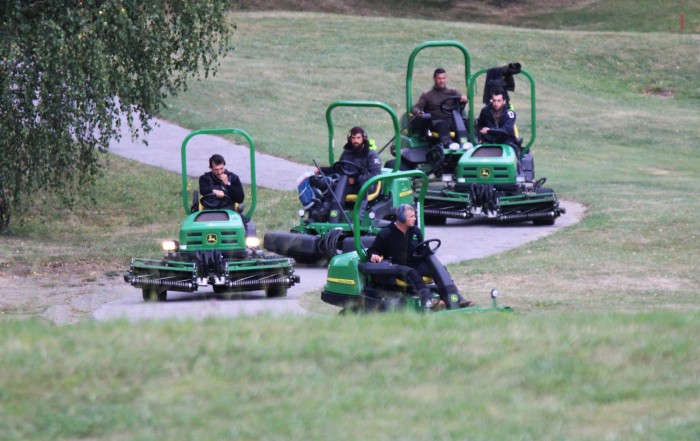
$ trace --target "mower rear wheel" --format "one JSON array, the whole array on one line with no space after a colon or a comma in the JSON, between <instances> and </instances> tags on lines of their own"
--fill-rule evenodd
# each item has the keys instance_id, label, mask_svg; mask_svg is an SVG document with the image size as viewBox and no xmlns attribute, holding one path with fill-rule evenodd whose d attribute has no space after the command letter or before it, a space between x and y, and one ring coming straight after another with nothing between
<instances>
[{"instance_id":1,"label":"mower rear wheel","mask_svg":"<svg viewBox=\"0 0 700 441\"><path fill-rule=\"evenodd\" d=\"M426 225L434 225L436 226L445 225L447 220L445 216L433 215L425 215L424 219Z\"/></svg>"},{"instance_id":2,"label":"mower rear wheel","mask_svg":"<svg viewBox=\"0 0 700 441\"><path fill-rule=\"evenodd\" d=\"M146 302L153 302L157 301L159 302L163 302L167 300L167 290L159 290L155 288L151 287L149 288L143 288L142 290L143 300Z\"/></svg>"},{"instance_id":3,"label":"mower rear wheel","mask_svg":"<svg viewBox=\"0 0 700 441\"><path fill-rule=\"evenodd\" d=\"M269 298L285 297L287 294L287 287L281 286L272 286L265 289L266 295Z\"/></svg>"}]
</instances>

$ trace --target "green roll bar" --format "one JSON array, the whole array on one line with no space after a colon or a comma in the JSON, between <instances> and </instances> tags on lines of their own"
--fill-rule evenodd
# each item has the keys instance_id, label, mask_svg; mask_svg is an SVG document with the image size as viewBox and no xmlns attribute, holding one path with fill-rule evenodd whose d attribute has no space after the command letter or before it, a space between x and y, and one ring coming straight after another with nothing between
<instances>
[{"instance_id":1,"label":"green roll bar","mask_svg":"<svg viewBox=\"0 0 700 441\"><path fill-rule=\"evenodd\" d=\"M536 136L536 100L535 93L536 93L534 80L531 74L524 69L521 69L518 75L522 75L526 77L530 85L530 106L531 112L530 123L531 135L527 144L522 149L523 154L528 152L534 143ZM470 109L470 115L474 115L474 103L471 97L475 95L476 81L478 77L487 73L489 69L482 69L475 73L472 78L471 85L469 105Z\"/></svg>"},{"instance_id":2,"label":"green roll bar","mask_svg":"<svg viewBox=\"0 0 700 441\"><path fill-rule=\"evenodd\" d=\"M372 185L380 181L387 181L402 178L418 178L422 179L422 184L415 199L419 202L416 210L417 220L422 235L424 236L424 210L423 203L429 184L428 176L420 170L410 170L406 171L398 171L387 174L376 175L365 182L358 192L357 200L362 201ZM353 221L354 245L362 261L366 261L366 253L362 246L360 232L361 220L359 214L361 204L356 203L353 209L352 217Z\"/></svg>"},{"instance_id":3,"label":"green roll bar","mask_svg":"<svg viewBox=\"0 0 700 441\"><path fill-rule=\"evenodd\" d=\"M328 129L329 165L335 164L333 148L334 140L334 126L332 118L332 112L335 108L342 107L354 107L377 108L385 110L391 117L394 128L395 135L394 140L396 146L399 153L396 156L396 160L394 166L393 171L398 171L400 166L401 157L400 152L400 127L398 118L395 111L389 106L383 102L369 101L335 101L329 105L326 111L326 118Z\"/></svg>"},{"instance_id":4,"label":"green roll bar","mask_svg":"<svg viewBox=\"0 0 700 441\"><path fill-rule=\"evenodd\" d=\"M256 186L255 151L254 143L250 136L243 130L234 128L225 128L223 129L203 129L191 132L183 141L181 149L182 179L182 190L183 206L186 214L190 214L189 198L187 188L187 169L186 150L188 142L194 137L200 135L211 135L234 134L242 135L246 140L248 144L250 156L251 194L251 200L246 216L251 217L254 213L257 201Z\"/></svg>"},{"instance_id":5,"label":"green roll bar","mask_svg":"<svg viewBox=\"0 0 700 441\"><path fill-rule=\"evenodd\" d=\"M442 47L454 47L461 51L464 57L464 68L465 88L470 103L474 102L470 94L472 89L470 86L472 81L471 74L471 57L466 47L460 42L452 40L439 40L437 41L427 41L420 44L413 50L409 58L406 75L406 115L410 113L413 105L412 92L412 79L413 75L415 58L421 51L427 48ZM473 138L474 126L474 122L473 113L471 113L472 108L470 105L470 114L473 115L469 118L470 124L469 130L470 134L470 138ZM470 139L473 143L476 139Z\"/></svg>"}]
</instances>

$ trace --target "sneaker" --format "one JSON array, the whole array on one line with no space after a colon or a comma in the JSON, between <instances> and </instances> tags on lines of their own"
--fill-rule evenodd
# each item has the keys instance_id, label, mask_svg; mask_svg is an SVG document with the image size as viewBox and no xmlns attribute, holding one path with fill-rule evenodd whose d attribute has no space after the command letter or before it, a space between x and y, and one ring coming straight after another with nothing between
<instances>
[{"instance_id":1,"label":"sneaker","mask_svg":"<svg viewBox=\"0 0 700 441\"><path fill-rule=\"evenodd\" d=\"M424 303L424 309L426 310L430 310L435 311L442 310L446 308L446 306L445 302L439 299L429 299L431 300L426 300Z\"/></svg>"},{"instance_id":2,"label":"sneaker","mask_svg":"<svg viewBox=\"0 0 700 441\"><path fill-rule=\"evenodd\" d=\"M471 307L475 305L473 301L465 299L461 299L458 303L460 308L466 308Z\"/></svg>"},{"instance_id":3,"label":"sneaker","mask_svg":"<svg viewBox=\"0 0 700 441\"><path fill-rule=\"evenodd\" d=\"M442 300L433 300L430 309L433 311L439 311L444 310L446 309L446 305L444 301Z\"/></svg>"}]
</instances>

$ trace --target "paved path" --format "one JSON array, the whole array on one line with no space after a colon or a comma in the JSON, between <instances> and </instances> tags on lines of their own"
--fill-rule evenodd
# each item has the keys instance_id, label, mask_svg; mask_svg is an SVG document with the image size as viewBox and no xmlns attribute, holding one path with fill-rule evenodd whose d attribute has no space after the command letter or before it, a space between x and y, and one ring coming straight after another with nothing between
<instances>
[{"instance_id":1,"label":"paved path","mask_svg":"<svg viewBox=\"0 0 700 441\"><path fill-rule=\"evenodd\" d=\"M149 142L147 146L140 141L132 142L128 134L124 134L121 142L110 143L110 151L117 155L176 172L181 174L181 147L184 139L191 131L160 119L157 125L148 136L143 138ZM208 159L214 153L222 154L230 167L241 179L243 183L250 184L249 151L247 146L237 145L220 136L197 135L188 142L187 161L188 176L197 177L209 170ZM256 152L255 158L258 186L282 190L296 190L296 179L312 167L269 155Z\"/></svg>"},{"instance_id":2,"label":"paved path","mask_svg":"<svg viewBox=\"0 0 700 441\"><path fill-rule=\"evenodd\" d=\"M239 296L226 300L200 294L178 293L168 293L168 302L147 304L142 301L141 291L124 283L124 298L104 305L92 313L96 320L123 318L138 320L168 318L200 319L205 317L265 314L308 314L299 304L299 297L306 292L320 289L325 282L326 269L296 265L296 271L301 277L301 283L291 288L286 299L266 299L263 294ZM426 238L441 238L442 244L438 254L444 264L485 257L523 245L578 222L586 211L583 206L575 202L561 201L567 212L559 218L554 226L534 226L530 224L494 225L480 219L465 221L451 220L446 226L440 227L429 226L426 230ZM180 149L182 141L190 132L172 124L161 121L148 138L150 146L146 147L126 141L110 146L111 151L116 154L180 173ZM248 163L248 151L246 147L235 145L219 137L202 135L192 139L192 160L188 154L188 170L197 171L196 176L208 168L207 158L213 153L222 153L229 163ZM256 154L258 186L284 190L294 190L296 178L308 170L308 166L290 162L264 154ZM243 167L234 167L245 183L251 178L243 172ZM475 298L476 303L485 304L490 302L487 292L484 299Z\"/></svg>"}]
</instances>

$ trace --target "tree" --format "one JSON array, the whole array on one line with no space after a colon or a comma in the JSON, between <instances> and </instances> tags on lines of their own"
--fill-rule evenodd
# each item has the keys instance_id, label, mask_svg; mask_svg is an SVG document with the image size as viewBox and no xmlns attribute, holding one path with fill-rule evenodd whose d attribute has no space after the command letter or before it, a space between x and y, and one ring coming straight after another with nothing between
<instances>
[{"instance_id":1,"label":"tree","mask_svg":"<svg viewBox=\"0 0 700 441\"><path fill-rule=\"evenodd\" d=\"M226 19L226 1L217 0L6 0L0 7L0 232L8 234L12 212L21 213L26 201L38 192L60 195L68 202L92 183L100 171L99 153L107 151L110 140L120 138L121 117L125 114L131 137L137 138L139 124L145 134L151 130L147 121L157 114L167 96L186 89L188 79L215 74L220 59L231 49L230 42L234 28Z\"/></svg>"}]
</instances>

